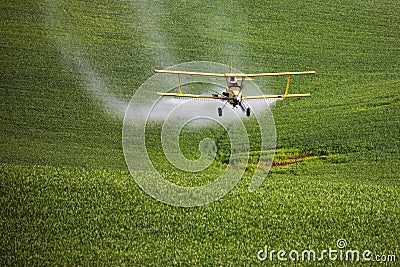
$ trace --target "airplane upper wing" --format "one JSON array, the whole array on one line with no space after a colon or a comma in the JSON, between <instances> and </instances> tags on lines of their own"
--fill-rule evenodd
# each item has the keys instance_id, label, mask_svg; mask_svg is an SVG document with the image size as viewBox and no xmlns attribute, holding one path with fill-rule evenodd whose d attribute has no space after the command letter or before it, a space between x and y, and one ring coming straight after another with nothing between
<instances>
[{"instance_id":1,"label":"airplane upper wing","mask_svg":"<svg viewBox=\"0 0 400 267\"><path fill-rule=\"evenodd\" d=\"M252 74L234 73L217 73L197 72L179 71L167 70L155 70L156 73L178 74L191 75L205 76L226 77L242 77L244 78L249 77L253 77L274 76L282 76L301 75L313 74L317 73L315 71L293 72L268 73L256 73Z\"/></svg>"},{"instance_id":2,"label":"airplane upper wing","mask_svg":"<svg viewBox=\"0 0 400 267\"><path fill-rule=\"evenodd\" d=\"M156 73L160 73L175 74L193 75L204 76L211 76L222 77L226 77L226 75L222 73L215 73L197 72L180 71L166 70L155 70Z\"/></svg>"},{"instance_id":3,"label":"airplane upper wing","mask_svg":"<svg viewBox=\"0 0 400 267\"><path fill-rule=\"evenodd\" d=\"M229 73L225 74L226 76L245 77L254 77L273 76L280 76L299 75L303 75L314 74L317 72L313 71L306 71L302 72L288 72L270 73L260 73L248 74L244 74L236 73L238 74Z\"/></svg>"}]
</instances>

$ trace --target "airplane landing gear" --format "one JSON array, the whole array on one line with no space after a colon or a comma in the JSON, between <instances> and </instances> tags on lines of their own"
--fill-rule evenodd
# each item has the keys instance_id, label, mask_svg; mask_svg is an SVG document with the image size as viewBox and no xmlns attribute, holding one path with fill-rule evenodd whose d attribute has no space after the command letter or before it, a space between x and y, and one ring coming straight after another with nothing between
<instances>
[{"instance_id":1,"label":"airplane landing gear","mask_svg":"<svg viewBox=\"0 0 400 267\"><path fill-rule=\"evenodd\" d=\"M240 103L239 104L239 105L243 111L247 115L245 116L250 117L251 113L251 111L250 107L246 107L244 104ZM226 102L222 108L218 108L218 116L221 117L222 115L223 108L225 107L228 102ZM233 105L234 108L237 105Z\"/></svg>"}]
</instances>

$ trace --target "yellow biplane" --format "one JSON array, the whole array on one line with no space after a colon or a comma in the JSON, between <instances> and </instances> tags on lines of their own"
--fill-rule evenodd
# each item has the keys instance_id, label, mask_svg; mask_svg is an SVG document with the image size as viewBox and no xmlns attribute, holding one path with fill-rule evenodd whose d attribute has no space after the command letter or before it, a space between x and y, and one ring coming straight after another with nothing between
<instances>
[{"instance_id":1,"label":"yellow biplane","mask_svg":"<svg viewBox=\"0 0 400 267\"><path fill-rule=\"evenodd\" d=\"M302 75L315 74L315 71L293 72L269 73L241 74L243 73L232 73L232 64L230 64L230 73L218 73L196 72L183 71L163 70L155 70L156 73L176 74L178 78L178 87L179 93L162 93L158 92L157 94L161 96L179 97L188 98L202 98L219 100L225 102L222 108L218 108L218 115L222 117L222 111L225 106L228 103L235 107L239 106L247 116L250 116L251 111L249 107L245 104L245 100L276 98L286 98L307 97L311 94L289 94L289 87L292 75ZM225 92L208 95L184 94L180 82L180 75L195 75L202 76L225 77L227 85ZM242 95L243 83L245 79L249 79L257 77L263 77L266 76L287 76L287 82L284 94L280 95L267 95L245 96ZM238 81L240 79L240 84Z\"/></svg>"}]
</instances>

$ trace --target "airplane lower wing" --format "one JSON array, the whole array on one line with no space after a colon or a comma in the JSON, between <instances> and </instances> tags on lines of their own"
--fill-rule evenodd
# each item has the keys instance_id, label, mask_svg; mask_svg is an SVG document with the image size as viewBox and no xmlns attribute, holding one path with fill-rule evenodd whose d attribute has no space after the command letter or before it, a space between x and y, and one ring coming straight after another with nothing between
<instances>
[{"instance_id":1,"label":"airplane lower wing","mask_svg":"<svg viewBox=\"0 0 400 267\"><path fill-rule=\"evenodd\" d=\"M217 95L201 95L189 94L171 93L162 93L158 92L157 95L162 96L168 96L179 97L196 98L214 99L217 99L228 100L226 97Z\"/></svg>"},{"instance_id":2,"label":"airplane lower wing","mask_svg":"<svg viewBox=\"0 0 400 267\"><path fill-rule=\"evenodd\" d=\"M228 98L224 96L216 95L199 95L191 94L171 93L164 93L158 92L157 95L162 96L167 96L189 98L200 98L209 99L228 100L232 100L232 98ZM284 94L282 95L266 95L250 96L246 96L242 97L242 100L263 99L274 98L289 98L304 97L308 97L312 95L310 94Z\"/></svg>"},{"instance_id":3,"label":"airplane lower wing","mask_svg":"<svg viewBox=\"0 0 400 267\"><path fill-rule=\"evenodd\" d=\"M262 99L275 98L289 98L304 97L308 97L312 95L310 94L284 94L282 95L266 95L252 96L248 96L242 97L242 100Z\"/></svg>"}]
</instances>

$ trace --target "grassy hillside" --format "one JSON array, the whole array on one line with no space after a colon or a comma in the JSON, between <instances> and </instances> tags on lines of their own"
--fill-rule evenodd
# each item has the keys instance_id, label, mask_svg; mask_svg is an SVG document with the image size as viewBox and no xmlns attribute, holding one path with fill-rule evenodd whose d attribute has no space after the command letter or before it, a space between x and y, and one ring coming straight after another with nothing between
<instances>
[{"instance_id":1,"label":"grassy hillside","mask_svg":"<svg viewBox=\"0 0 400 267\"><path fill-rule=\"evenodd\" d=\"M260 264L256 253L267 245L269 249L290 251L308 249L319 251L336 247L336 240L346 238L349 249L370 250L375 254L400 256L400 206L399 175L400 157L399 30L400 3L392 0L372 1L254 1L250 3L243 1L74 1L33 0L0 3L0 85L1 93L0 116L1 127L0 184L0 222L1 244L0 261L2 265L80 265L84 264L145 265L239 265ZM316 70L318 74L312 77L293 77L291 91L297 93L312 92L312 98L280 101L272 108L276 124L278 156L289 151L314 156L297 164L274 168L258 191L248 193L249 172L227 196L209 205L193 208L172 207L156 201L141 190L127 170L123 155L121 140L123 110L139 86L153 74L153 70L188 61L213 61L227 64L231 58L238 69L244 72ZM265 93L281 93L285 85L285 80L264 78L255 81ZM170 165L163 171L176 176L176 182L186 183L193 176L177 173ZM324 264L353 265L345 261L330 261L325 257ZM207 179L220 170L211 168L202 178ZM250 119L247 130L258 136ZM314 265L309 261L301 261L300 265ZM282 264L275 256L273 264Z\"/></svg>"}]
</instances>

